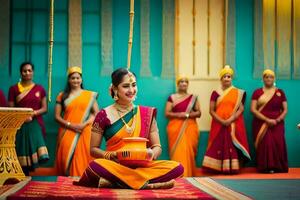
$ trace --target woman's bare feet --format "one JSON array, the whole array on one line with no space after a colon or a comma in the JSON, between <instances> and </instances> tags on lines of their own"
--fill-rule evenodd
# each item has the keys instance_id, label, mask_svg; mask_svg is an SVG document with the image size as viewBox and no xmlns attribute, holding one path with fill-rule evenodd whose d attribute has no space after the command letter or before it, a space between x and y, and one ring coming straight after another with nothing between
<instances>
[{"instance_id":1,"label":"woman's bare feet","mask_svg":"<svg viewBox=\"0 0 300 200\"><path fill-rule=\"evenodd\" d=\"M165 182L154 183L150 183L146 185L145 189L168 189L173 188L175 184L175 180L173 178L172 180Z\"/></svg>"}]
</instances>

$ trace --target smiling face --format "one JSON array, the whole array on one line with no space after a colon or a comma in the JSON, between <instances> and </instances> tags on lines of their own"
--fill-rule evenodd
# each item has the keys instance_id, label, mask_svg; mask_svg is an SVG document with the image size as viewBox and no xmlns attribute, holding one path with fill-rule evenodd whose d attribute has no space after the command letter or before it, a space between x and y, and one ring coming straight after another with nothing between
<instances>
[{"instance_id":1,"label":"smiling face","mask_svg":"<svg viewBox=\"0 0 300 200\"><path fill-rule=\"evenodd\" d=\"M81 74L80 74L76 72L74 74L73 72L70 76L69 74L69 78L68 81L71 88L74 89L81 88L82 80Z\"/></svg>"},{"instance_id":2,"label":"smiling face","mask_svg":"<svg viewBox=\"0 0 300 200\"><path fill-rule=\"evenodd\" d=\"M188 87L189 83L188 79L184 78L180 80L179 80L177 85L179 93L180 92L187 92Z\"/></svg>"},{"instance_id":3,"label":"smiling face","mask_svg":"<svg viewBox=\"0 0 300 200\"><path fill-rule=\"evenodd\" d=\"M127 73L129 74L124 75L121 82L117 87L117 94L119 99L118 102L123 104L127 104L132 103L135 99L137 92L137 85L135 76L131 73Z\"/></svg>"},{"instance_id":4,"label":"smiling face","mask_svg":"<svg viewBox=\"0 0 300 200\"><path fill-rule=\"evenodd\" d=\"M21 77L22 81L29 81L33 79L33 72L34 74L32 66L29 64L27 64L23 66L21 70Z\"/></svg>"},{"instance_id":5,"label":"smiling face","mask_svg":"<svg viewBox=\"0 0 300 200\"><path fill-rule=\"evenodd\" d=\"M227 88L231 86L232 84L232 75L230 74L225 74L221 79L221 81L222 87Z\"/></svg>"},{"instance_id":6,"label":"smiling face","mask_svg":"<svg viewBox=\"0 0 300 200\"><path fill-rule=\"evenodd\" d=\"M268 87L272 87L274 84L275 77L273 75L267 74L263 76L263 81L265 86Z\"/></svg>"}]
</instances>

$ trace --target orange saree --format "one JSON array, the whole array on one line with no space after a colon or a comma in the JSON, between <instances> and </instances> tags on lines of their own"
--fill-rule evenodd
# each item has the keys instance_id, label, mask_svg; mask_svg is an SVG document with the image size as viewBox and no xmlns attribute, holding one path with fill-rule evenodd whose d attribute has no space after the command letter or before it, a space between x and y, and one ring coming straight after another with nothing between
<instances>
[{"instance_id":1,"label":"orange saree","mask_svg":"<svg viewBox=\"0 0 300 200\"><path fill-rule=\"evenodd\" d=\"M240 166L240 161L242 157L250 160L250 157L245 126L243 117L242 113L235 121L228 126L223 125L214 119L212 121L208 144L207 150L203 162L203 168L214 171L218 171L224 173L238 173ZM231 87L226 90L221 92L217 92L215 91L212 93L211 100L216 102L216 111L217 115L223 119L227 119L237 111L239 107L243 102L244 97L245 93L241 90L234 87Z\"/></svg>"},{"instance_id":2,"label":"orange saree","mask_svg":"<svg viewBox=\"0 0 300 200\"><path fill-rule=\"evenodd\" d=\"M169 153L170 159L181 163L184 167L184 176L189 177L193 176L195 174L196 166L195 160L197 152L199 137L199 133L198 126L196 120L191 118L183 119L174 118L169 121L167 127L167 131L169 143ZM183 112L190 113L197 99L197 97L193 95L188 96L181 99L175 99L171 96L168 100L172 102L172 112ZM184 156L182 155L184 151Z\"/></svg>"},{"instance_id":3,"label":"orange saree","mask_svg":"<svg viewBox=\"0 0 300 200\"><path fill-rule=\"evenodd\" d=\"M91 123L85 127L81 133L78 133L64 127L60 127L58 133L57 149L56 160L56 168L58 175L62 175L79 176L83 173L88 164L92 159L90 152ZM91 109L97 97L97 93L85 90L83 90L76 95L65 99L65 104L64 119L72 123L82 123L88 119L90 114ZM60 93L57 98L57 103L61 103L62 93Z\"/></svg>"},{"instance_id":4,"label":"orange saree","mask_svg":"<svg viewBox=\"0 0 300 200\"><path fill-rule=\"evenodd\" d=\"M97 187L99 181L102 177L114 184L115 187L138 189L142 189L147 183L165 182L176 178L182 175L183 171L183 167L178 162L172 161L160 160L150 161L148 165L144 167L132 168L123 165L114 161L100 158L91 162L79 181L80 185L91 186ZM111 124L109 119L107 117L105 110L101 110L97 115L94 122L93 127L101 127L104 131L103 135L106 141L107 151L119 151L124 145L122 138L133 137L141 137L149 139L152 128L152 124L156 126L156 122L154 118L156 113L156 109L142 106L136 106L133 111L128 113L124 116L124 120L130 124L134 119L135 123L134 132L129 134L126 130L125 126L121 119L119 119L115 122ZM150 141L147 146L151 146Z\"/></svg>"}]
</instances>

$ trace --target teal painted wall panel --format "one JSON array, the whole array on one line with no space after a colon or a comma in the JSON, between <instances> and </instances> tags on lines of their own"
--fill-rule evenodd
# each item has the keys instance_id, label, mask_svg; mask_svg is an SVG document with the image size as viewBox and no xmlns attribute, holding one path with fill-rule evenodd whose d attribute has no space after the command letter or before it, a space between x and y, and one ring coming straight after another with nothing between
<instances>
[{"instance_id":1,"label":"teal painted wall panel","mask_svg":"<svg viewBox=\"0 0 300 200\"><path fill-rule=\"evenodd\" d=\"M82 17L82 37L83 43L96 43L98 46L100 43L101 36L100 27L100 17L98 13L90 13L86 12Z\"/></svg>"},{"instance_id":2,"label":"teal painted wall panel","mask_svg":"<svg viewBox=\"0 0 300 200\"><path fill-rule=\"evenodd\" d=\"M49 36L49 30L48 23L44 23L49 21L49 16L48 12L44 12L38 11L36 13L35 11L32 17L32 26L36 28L33 28L32 30L32 34L31 36L33 41L38 42L43 42L43 43L48 40Z\"/></svg>"},{"instance_id":3,"label":"teal painted wall panel","mask_svg":"<svg viewBox=\"0 0 300 200\"><path fill-rule=\"evenodd\" d=\"M12 40L15 41L24 41L25 39L25 34L26 21L25 12L19 11L17 11L13 13L14 22L12 25L12 30L13 30L18 33L23 33L21 34L12 34Z\"/></svg>"},{"instance_id":4,"label":"teal painted wall panel","mask_svg":"<svg viewBox=\"0 0 300 200\"><path fill-rule=\"evenodd\" d=\"M162 69L162 2L160 1L155 0L151 0L150 3L150 63L152 74L152 75L156 77L160 77Z\"/></svg>"},{"instance_id":5,"label":"teal painted wall panel","mask_svg":"<svg viewBox=\"0 0 300 200\"><path fill-rule=\"evenodd\" d=\"M56 11L55 13L54 22L54 44L60 43L63 42L67 42L68 38L68 15L66 11L64 12L60 12ZM55 44L54 49L56 46ZM56 6L55 8L57 8Z\"/></svg>"},{"instance_id":6,"label":"teal painted wall panel","mask_svg":"<svg viewBox=\"0 0 300 200\"><path fill-rule=\"evenodd\" d=\"M127 62L127 47L128 43L129 21L129 6L128 2L120 0L117 0L113 1L113 25L112 29L113 33L113 66L116 68L122 66L126 66Z\"/></svg>"}]
</instances>

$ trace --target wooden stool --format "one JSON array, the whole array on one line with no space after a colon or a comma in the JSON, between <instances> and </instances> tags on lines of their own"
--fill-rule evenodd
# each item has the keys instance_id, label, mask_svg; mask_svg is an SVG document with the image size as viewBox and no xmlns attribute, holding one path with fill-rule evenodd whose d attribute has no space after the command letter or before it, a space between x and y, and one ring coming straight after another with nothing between
<instances>
[{"instance_id":1,"label":"wooden stool","mask_svg":"<svg viewBox=\"0 0 300 200\"><path fill-rule=\"evenodd\" d=\"M4 182L9 179L13 179L21 181L26 178L19 163L15 148L15 140L17 131L28 117L32 116L33 112L32 108L18 108L4 107L0 107L0 185L3 185Z\"/></svg>"}]
</instances>

